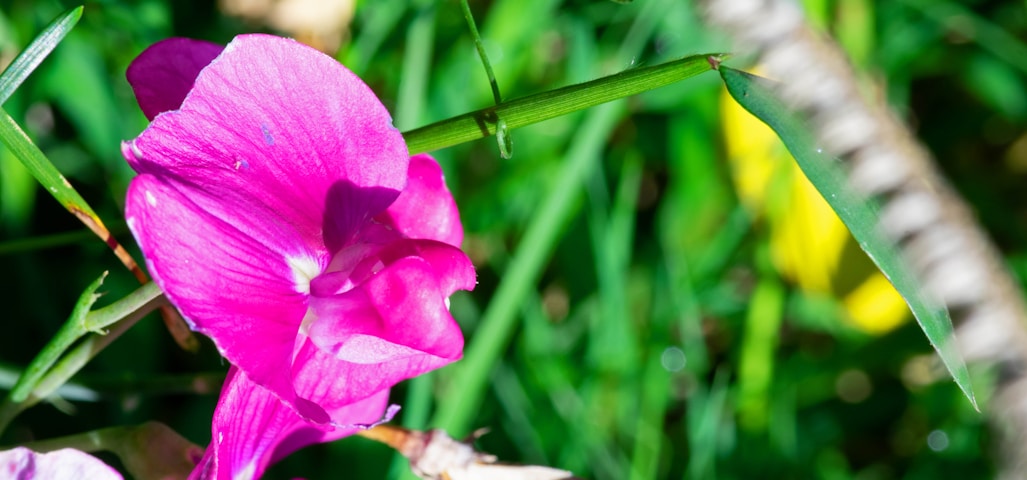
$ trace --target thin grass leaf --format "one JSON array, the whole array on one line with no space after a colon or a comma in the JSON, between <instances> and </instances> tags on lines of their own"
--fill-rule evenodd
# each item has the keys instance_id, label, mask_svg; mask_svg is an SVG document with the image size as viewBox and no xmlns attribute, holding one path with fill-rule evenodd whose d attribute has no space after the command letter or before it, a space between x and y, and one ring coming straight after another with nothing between
<instances>
[{"instance_id":1,"label":"thin grass leaf","mask_svg":"<svg viewBox=\"0 0 1027 480\"><path fill-rule=\"evenodd\" d=\"M575 209L575 199L580 192L583 179L598 161L604 142L625 110L623 102L601 106L589 113L566 156L567 160L557 176L561 181L552 187L540 204L537 214L529 225L491 301L483 314L480 326L465 349L464 360L454 367L452 385L457 385L459 395L448 395L446 403L441 401L432 425L458 435L466 434L480 407L491 371L504 351L516 325L517 313L540 275L546 261L558 242L558 235Z\"/></svg>"},{"instance_id":2,"label":"thin grass leaf","mask_svg":"<svg viewBox=\"0 0 1027 480\"><path fill-rule=\"evenodd\" d=\"M150 280L127 251L117 240L94 211L5 110L0 109L0 140L19 160L51 195L111 248L115 255L140 283L144 284ZM199 347L199 342L177 312L169 306L161 306L161 312L165 325L178 344L187 351L196 351Z\"/></svg>"},{"instance_id":3,"label":"thin grass leaf","mask_svg":"<svg viewBox=\"0 0 1027 480\"><path fill-rule=\"evenodd\" d=\"M958 386L976 409L977 405L964 359L955 348L952 323L947 310L941 302L927 294L893 243L879 231L879 209L876 201L864 198L848 187L844 173L838 160L823 153L814 141L807 126L800 120L776 97L765 79L726 67L720 66L720 73L731 96L751 113L766 123L778 134L805 174L848 228L858 243L904 298L925 334Z\"/></svg>"},{"instance_id":4,"label":"thin grass leaf","mask_svg":"<svg viewBox=\"0 0 1027 480\"><path fill-rule=\"evenodd\" d=\"M685 478L691 480L716 478L716 459L718 450L724 437L732 435L730 426L724 424L725 411L730 407L729 400L730 395L729 373L722 368L715 372L713 380L708 390L702 385L698 386L689 403L687 429L689 448L691 454Z\"/></svg>"},{"instance_id":5,"label":"thin grass leaf","mask_svg":"<svg viewBox=\"0 0 1027 480\"><path fill-rule=\"evenodd\" d=\"M50 53L77 23L82 15L83 7L79 6L67 10L52 21L0 75L0 104L1 106Z\"/></svg>"},{"instance_id":6,"label":"thin grass leaf","mask_svg":"<svg viewBox=\"0 0 1027 480\"><path fill-rule=\"evenodd\" d=\"M7 112L0 109L0 140L19 160L51 195L107 244L126 267L131 272L142 282L146 281L145 275L125 249L119 244L95 212L40 150Z\"/></svg>"}]
</instances>

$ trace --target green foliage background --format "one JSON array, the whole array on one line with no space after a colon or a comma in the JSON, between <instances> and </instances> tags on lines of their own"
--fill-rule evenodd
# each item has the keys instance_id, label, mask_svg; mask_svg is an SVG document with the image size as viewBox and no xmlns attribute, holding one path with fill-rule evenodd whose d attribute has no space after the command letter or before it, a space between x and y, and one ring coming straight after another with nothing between
<instances>
[{"instance_id":1,"label":"green foliage background","mask_svg":"<svg viewBox=\"0 0 1027 480\"><path fill-rule=\"evenodd\" d=\"M504 161L492 138L435 152L460 206L467 235L465 247L478 269L479 287L451 299L470 345L487 344L497 363L453 366L395 388L392 399L405 407L397 420L417 428L445 424L456 437L482 426L492 430L478 444L506 461L555 465L592 479L709 478L991 478L995 445L982 420L930 356L930 347L913 321L885 335L864 334L844 322L837 300L803 293L780 277L769 260L767 229L740 206L724 159L719 113L720 80L712 72L657 91L513 132L514 157ZM818 26L838 37L857 63L885 86L883 94L913 123L959 191L970 201L1016 271L1027 275L1027 89L1027 3L1018 1L806 0L807 10ZM137 135L146 125L124 78L125 67L147 45L170 36L189 36L224 43L237 34L267 29L222 15L212 1L146 1L89 3L78 26L5 106L127 245L133 245L122 220L123 194L133 174L120 155L119 142ZM695 53L729 50L726 39L703 28L688 1L639 0L625 5L603 0L500 0L471 2L503 93L507 99ZM0 149L0 379L6 387L64 321L80 291L106 269L111 271L101 303L126 295L136 286L108 249L46 194L7 151ZM337 57L376 90L403 130L486 106L493 100L456 1L360 1L349 37ZM107 349L74 381L96 397L37 406L20 417L0 441L8 444L151 420L163 421L198 444L206 444L216 395L190 392L193 377L226 370L209 341L197 355L179 351L154 315ZM269 471L269 478L399 478L406 466L387 448L358 437L305 449ZM1 0L0 5L0 63L5 63L70 2ZM742 358L766 359L753 368L742 368ZM988 372L973 370L984 386Z\"/></svg>"}]
</instances>

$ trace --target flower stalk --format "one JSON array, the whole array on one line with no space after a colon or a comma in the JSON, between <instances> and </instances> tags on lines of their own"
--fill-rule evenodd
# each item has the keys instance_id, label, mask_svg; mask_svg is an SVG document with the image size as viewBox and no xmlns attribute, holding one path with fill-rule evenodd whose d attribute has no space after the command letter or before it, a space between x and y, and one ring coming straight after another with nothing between
<instances>
[{"instance_id":1,"label":"flower stalk","mask_svg":"<svg viewBox=\"0 0 1027 480\"><path fill-rule=\"evenodd\" d=\"M403 133L410 155L432 151L496 134L500 121L504 122L507 130L522 127L665 86L713 69L707 58L712 57L720 61L726 57L722 54L704 54L690 56L654 66L635 68L594 80L507 101L409 131Z\"/></svg>"},{"instance_id":2,"label":"flower stalk","mask_svg":"<svg viewBox=\"0 0 1027 480\"><path fill-rule=\"evenodd\" d=\"M0 406L0 433L21 412L49 396L81 369L88 361L145 315L158 307L167 303L158 287L152 282L144 285L128 296L112 304L95 311L89 311L100 295L96 293L106 276L106 272L84 290L77 302L69 319L28 367ZM100 333L86 339L74 346L79 340L91 332Z\"/></svg>"}]
</instances>

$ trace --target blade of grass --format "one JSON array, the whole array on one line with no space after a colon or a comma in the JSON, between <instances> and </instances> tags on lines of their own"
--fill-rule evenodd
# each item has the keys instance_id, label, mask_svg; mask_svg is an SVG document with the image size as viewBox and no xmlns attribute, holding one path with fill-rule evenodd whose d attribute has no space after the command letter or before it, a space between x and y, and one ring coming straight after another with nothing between
<instances>
[{"instance_id":1,"label":"blade of grass","mask_svg":"<svg viewBox=\"0 0 1027 480\"><path fill-rule=\"evenodd\" d=\"M767 80L721 65L720 73L732 97L751 113L769 125L783 141L807 177L842 220L862 248L905 299L922 329L956 383L976 410L977 406L966 365L961 355L955 348L952 323L947 310L937 299L932 298L921 288L920 283L902 257L894 244L879 231L879 212L876 200L863 198L847 186L844 172L836 159L822 153L813 140L808 127L792 113L774 94Z\"/></svg>"},{"instance_id":2,"label":"blade of grass","mask_svg":"<svg viewBox=\"0 0 1027 480\"><path fill-rule=\"evenodd\" d=\"M775 367L774 354L777 349L779 333L783 318L785 298L785 293L782 283L771 273L767 272L762 274L751 297L746 318L738 370L738 390L737 409L741 426L753 431L763 431L769 422L768 413L771 402L770 393Z\"/></svg>"},{"instance_id":3,"label":"blade of grass","mask_svg":"<svg viewBox=\"0 0 1027 480\"><path fill-rule=\"evenodd\" d=\"M685 478L692 480L716 478L716 458L718 449L722 443L722 439L733 435L731 425L725 425L725 412L729 407L729 373L723 369L718 369L708 390L701 385L689 401L687 431L691 455Z\"/></svg>"},{"instance_id":4,"label":"blade of grass","mask_svg":"<svg viewBox=\"0 0 1027 480\"><path fill-rule=\"evenodd\" d=\"M595 255L594 261L599 289L600 310L591 329L586 357L590 366L602 372L626 375L631 371L640 370L637 334L634 330L634 324L627 320L633 317L628 301L628 277L635 231L635 209L642 176L642 161L640 152L633 151L624 158L617 194L611 209L602 201L605 190L592 194L591 234ZM592 183L603 183L603 175L599 172ZM605 189L606 185L600 185L589 190Z\"/></svg>"},{"instance_id":5,"label":"blade of grass","mask_svg":"<svg viewBox=\"0 0 1027 480\"><path fill-rule=\"evenodd\" d=\"M2 105L72 29L81 18L83 7L79 6L66 11L54 19L14 60L0 75L0 105Z\"/></svg>"},{"instance_id":6,"label":"blade of grass","mask_svg":"<svg viewBox=\"0 0 1027 480\"><path fill-rule=\"evenodd\" d=\"M36 146L14 120L5 111L0 118L0 139L25 166L47 191L109 246L124 265L141 282L147 281L146 276L128 253L116 240L93 210ZM0 76L0 104L7 100L14 91L72 29L81 17L83 7L79 6L66 11L50 23L11 64Z\"/></svg>"},{"instance_id":7,"label":"blade of grass","mask_svg":"<svg viewBox=\"0 0 1027 480\"><path fill-rule=\"evenodd\" d=\"M432 2L417 2L412 5L416 12L415 16L407 28L406 47L402 65L402 70L394 115L394 121L397 128L406 129L418 124L423 115L428 81L431 69L430 61L433 56L433 52L436 18L436 5Z\"/></svg>"},{"instance_id":8,"label":"blade of grass","mask_svg":"<svg viewBox=\"0 0 1027 480\"><path fill-rule=\"evenodd\" d=\"M146 281L145 275L128 253L117 241L94 211L34 143L6 111L0 110L0 140L23 164L49 193L107 244L126 267L131 272L142 282Z\"/></svg>"},{"instance_id":9,"label":"blade of grass","mask_svg":"<svg viewBox=\"0 0 1027 480\"><path fill-rule=\"evenodd\" d=\"M663 429L670 393L669 373L664 368L661 362L662 351L655 350L649 355L642 378L638 414L635 426L635 441L632 449L630 475L631 480L659 479L660 458L663 447Z\"/></svg>"},{"instance_id":10,"label":"blade of grass","mask_svg":"<svg viewBox=\"0 0 1027 480\"><path fill-rule=\"evenodd\" d=\"M468 0L461 0L461 8L466 21L478 54L485 70L487 78L489 82L495 104L501 104L502 98L498 84L491 64L486 53L484 43L479 33L476 25L469 5ZM499 150L502 158L507 159L512 158L512 139L509 133L505 119L499 118L496 123L496 136Z\"/></svg>"},{"instance_id":11,"label":"blade of grass","mask_svg":"<svg viewBox=\"0 0 1027 480\"><path fill-rule=\"evenodd\" d=\"M541 273L542 267L555 247L558 234L575 208L575 199L580 192L583 179L598 160L606 137L625 110L622 102L602 106L589 113L567 155L567 160L556 177L561 179L548 192L527 230L482 318L480 326L466 349L463 361L456 365L451 384L459 387L459 395L448 395L448 401L440 404L432 425L446 430L452 435L465 435L483 398L490 371L502 353L513 331L519 307Z\"/></svg>"},{"instance_id":12,"label":"blade of grass","mask_svg":"<svg viewBox=\"0 0 1027 480\"><path fill-rule=\"evenodd\" d=\"M1004 62L1017 68L1022 72L1027 73L1027 46L1013 34L1008 32L996 24L957 2L929 0L902 0L902 3L919 10L928 18L939 24L955 30L975 42L982 48ZM953 18L959 18L961 22L952 22Z\"/></svg>"}]
</instances>

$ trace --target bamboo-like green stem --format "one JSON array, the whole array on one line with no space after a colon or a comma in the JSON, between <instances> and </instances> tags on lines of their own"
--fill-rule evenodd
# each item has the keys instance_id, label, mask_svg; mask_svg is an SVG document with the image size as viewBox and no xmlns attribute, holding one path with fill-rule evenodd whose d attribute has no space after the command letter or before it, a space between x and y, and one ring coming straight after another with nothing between
<instances>
[{"instance_id":1,"label":"bamboo-like green stem","mask_svg":"<svg viewBox=\"0 0 1027 480\"><path fill-rule=\"evenodd\" d=\"M591 81L508 101L412 130L403 134L411 155L435 150L494 135L500 118L504 121L508 129L518 128L661 87L683 80L712 69L709 56L718 61L724 57L720 54L704 54L691 56L658 65L636 68Z\"/></svg>"}]
</instances>

